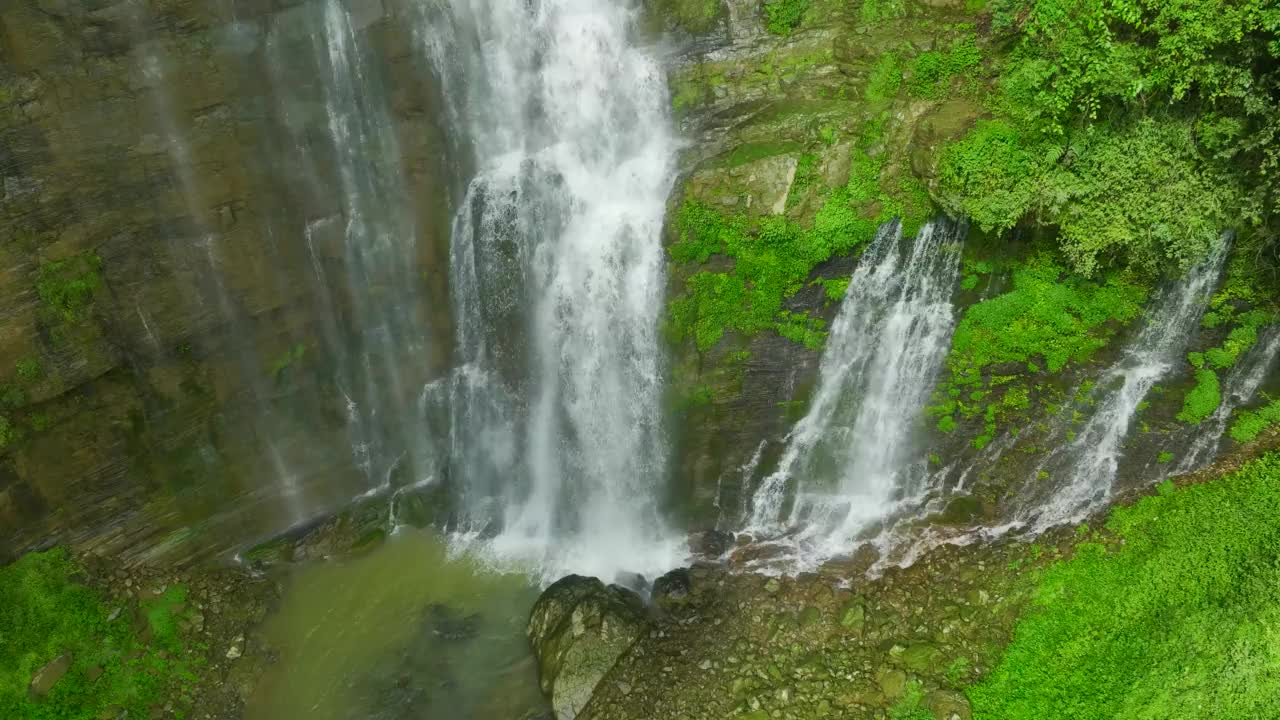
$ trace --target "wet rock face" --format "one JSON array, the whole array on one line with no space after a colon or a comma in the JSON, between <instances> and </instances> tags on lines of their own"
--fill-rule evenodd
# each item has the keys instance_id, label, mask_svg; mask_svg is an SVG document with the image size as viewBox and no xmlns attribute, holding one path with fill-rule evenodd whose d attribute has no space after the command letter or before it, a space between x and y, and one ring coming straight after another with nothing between
<instances>
[{"instance_id":1,"label":"wet rock face","mask_svg":"<svg viewBox=\"0 0 1280 720\"><path fill-rule=\"evenodd\" d=\"M532 610L527 631L537 659L541 687L550 698L557 720L574 720L589 701L597 685L616 662L648 628L649 624L642 600L635 593L615 585L606 586L595 578L571 575L556 582L543 593Z\"/></svg>"},{"instance_id":2,"label":"wet rock face","mask_svg":"<svg viewBox=\"0 0 1280 720\"><path fill-rule=\"evenodd\" d=\"M355 333L340 231L346 225L337 160L324 146L328 130L314 29L318 0L148 3L16 0L0 3L0 306L5 312L0 358L0 562L48 541L130 555L130 560L186 559L193 546L212 554L247 536L270 534L298 518L255 519L286 510L269 489L279 476L275 452L315 507L333 506L368 488L353 462L332 350ZM422 268L447 266L448 172L431 83L413 50L410 2L346 2L359 43L368 53L399 147ZM431 273L422 282L433 307L447 308L447 273ZM334 295L330 308L316 299L317 266ZM448 339L447 319L427 308L432 333ZM444 339L431 348L439 357L419 359L424 366L442 363L449 353ZM225 526L204 522L233 508L244 512ZM198 542L179 528L206 527ZM319 149L304 157L296 137Z\"/></svg>"}]
</instances>

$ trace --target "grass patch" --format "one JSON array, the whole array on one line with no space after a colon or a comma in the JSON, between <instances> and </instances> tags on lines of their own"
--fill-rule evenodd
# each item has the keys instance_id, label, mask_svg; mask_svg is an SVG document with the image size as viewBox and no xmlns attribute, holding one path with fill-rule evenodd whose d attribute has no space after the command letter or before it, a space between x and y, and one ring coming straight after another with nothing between
<instances>
[{"instance_id":1,"label":"grass patch","mask_svg":"<svg viewBox=\"0 0 1280 720\"><path fill-rule=\"evenodd\" d=\"M1032 607L1016 627L1015 639L992 674L968 692L978 720L1132 719L1227 720L1272 717L1280 696L1280 565L1276 560L1280 526L1280 454L1271 453L1214 482L1177 489L1167 482L1157 495L1114 511L1103 534L1078 546L1074 558L1048 567L1037 580Z\"/></svg>"},{"instance_id":2,"label":"grass patch","mask_svg":"<svg viewBox=\"0 0 1280 720\"><path fill-rule=\"evenodd\" d=\"M144 644L132 627L129 611L113 614L94 592L78 581L81 570L62 548L32 554L0 569L0 717L30 720L59 720L118 716L125 711L129 717L149 717L150 707L173 698L172 690L194 679L195 660L186 659L178 621L186 590L176 586L138 608L150 629L151 643ZM44 699L32 699L27 691L35 672L65 653L73 657L69 670Z\"/></svg>"}]
</instances>

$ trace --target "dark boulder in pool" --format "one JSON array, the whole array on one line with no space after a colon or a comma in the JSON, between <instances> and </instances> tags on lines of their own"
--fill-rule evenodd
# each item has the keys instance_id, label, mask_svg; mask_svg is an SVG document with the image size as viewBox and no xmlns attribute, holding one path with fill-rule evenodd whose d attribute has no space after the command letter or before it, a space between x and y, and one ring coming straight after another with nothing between
<instances>
[{"instance_id":1,"label":"dark boulder in pool","mask_svg":"<svg viewBox=\"0 0 1280 720\"><path fill-rule=\"evenodd\" d=\"M595 687L616 662L647 629L649 620L643 601L634 592L615 585L606 586L598 579L573 575L558 580L544 592L533 608L527 630L538 663L540 686L549 697L558 720L573 720L590 699Z\"/></svg>"}]
</instances>

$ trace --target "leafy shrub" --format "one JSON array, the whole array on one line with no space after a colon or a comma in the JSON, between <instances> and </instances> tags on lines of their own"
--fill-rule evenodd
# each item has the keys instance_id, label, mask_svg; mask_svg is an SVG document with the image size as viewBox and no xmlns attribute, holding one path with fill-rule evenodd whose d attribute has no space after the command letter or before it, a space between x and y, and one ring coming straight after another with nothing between
<instances>
[{"instance_id":1,"label":"leafy shrub","mask_svg":"<svg viewBox=\"0 0 1280 720\"><path fill-rule=\"evenodd\" d=\"M1270 426L1280 424L1280 400L1270 402L1257 410L1248 410L1239 412L1234 418L1230 431L1230 435L1236 442L1243 443L1250 442Z\"/></svg>"},{"instance_id":2,"label":"leafy shrub","mask_svg":"<svg viewBox=\"0 0 1280 720\"><path fill-rule=\"evenodd\" d=\"M766 16L766 28L772 33L780 35L790 34L801 22L810 5L810 0L772 0L763 4Z\"/></svg>"},{"instance_id":3,"label":"leafy shrub","mask_svg":"<svg viewBox=\"0 0 1280 720\"><path fill-rule=\"evenodd\" d=\"M1221 404L1221 396L1219 379L1216 373L1211 369L1199 369L1195 374L1196 384L1186 395L1182 410L1177 414L1177 419L1185 423L1196 425L1200 423L1215 412Z\"/></svg>"},{"instance_id":4,"label":"leafy shrub","mask_svg":"<svg viewBox=\"0 0 1280 720\"><path fill-rule=\"evenodd\" d=\"M96 254L87 253L57 261L42 263L39 268L36 284L37 293L42 302L64 320L72 322L80 319L101 285L101 261Z\"/></svg>"},{"instance_id":5,"label":"leafy shrub","mask_svg":"<svg viewBox=\"0 0 1280 720\"><path fill-rule=\"evenodd\" d=\"M938 98L944 94L945 87L955 77L973 70L981 64L982 58L975 35L971 33L956 41L948 50L938 50L923 52L914 59L911 66L911 78L908 84L908 88L912 94L919 97Z\"/></svg>"}]
</instances>

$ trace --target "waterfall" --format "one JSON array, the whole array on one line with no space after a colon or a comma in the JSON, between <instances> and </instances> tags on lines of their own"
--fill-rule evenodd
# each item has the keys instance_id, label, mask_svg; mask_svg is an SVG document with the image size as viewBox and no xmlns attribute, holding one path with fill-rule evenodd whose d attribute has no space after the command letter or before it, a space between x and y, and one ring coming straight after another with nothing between
<instances>
[{"instance_id":1,"label":"waterfall","mask_svg":"<svg viewBox=\"0 0 1280 720\"><path fill-rule=\"evenodd\" d=\"M852 548L857 535L911 507L924 489L925 463L914 443L915 428L949 346L956 319L951 300L956 283L964 225L936 220L926 225L914 241L904 241L897 222L882 227L854 272L821 359L818 385L809 410L791 432L778 468L762 482L755 495L750 523L752 533L765 538L783 535L795 561L807 566Z\"/></svg>"},{"instance_id":2,"label":"waterfall","mask_svg":"<svg viewBox=\"0 0 1280 720\"><path fill-rule=\"evenodd\" d=\"M1157 381L1168 373L1185 352L1192 332L1198 323L1221 273L1228 246L1225 240L1218 244L1210 256L1192 269L1179 281L1165 288L1151 304L1151 310L1138 334L1129 342L1121 357L1097 382L1097 392L1103 393L1095 411L1071 441L1054 449L1036 469L1029 484L1033 491L1024 494L1025 503L1018 519L1031 524L1036 533L1058 524L1076 521L1100 507L1110 496L1123 451L1123 445L1140 404ZM1034 490L1046 473L1055 490L1047 499Z\"/></svg>"},{"instance_id":3,"label":"waterfall","mask_svg":"<svg viewBox=\"0 0 1280 720\"><path fill-rule=\"evenodd\" d=\"M1197 427L1192 429L1193 437L1170 449L1181 456L1169 474L1183 474L1199 469L1213 461L1216 457L1235 410L1251 401L1263 384L1280 353L1280 327L1271 326L1261 333L1257 344L1247 352L1231 370L1223 381L1221 389L1222 400L1215 412Z\"/></svg>"},{"instance_id":4,"label":"waterfall","mask_svg":"<svg viewBox=\"0 0 1280 720\"><path fill-rule=\"evenodd\" d=\"M449 476L460 505L460 522L495 558L540 568L548 576L571 571L611 578L619 570L656 574L680 561L682 546L667 531L659 511L659 492L666 478L668 447L661 418L663 364L658 333L664 283L660 233L676 147L671 133L663 71L654 58L631 44L632 11L610 0L455 0L445 7L425 6L422 40L438 69L455 131L468 139L476 171L455 216L450 255L458 368L446 382L429 388L423 400L447 405Z\"/></svg>"}]
</instances>

